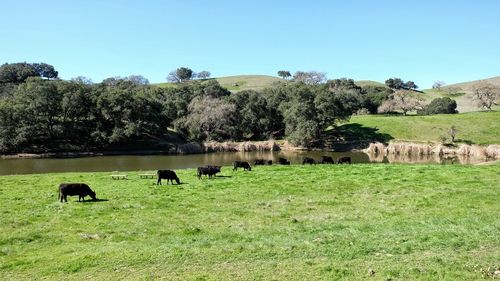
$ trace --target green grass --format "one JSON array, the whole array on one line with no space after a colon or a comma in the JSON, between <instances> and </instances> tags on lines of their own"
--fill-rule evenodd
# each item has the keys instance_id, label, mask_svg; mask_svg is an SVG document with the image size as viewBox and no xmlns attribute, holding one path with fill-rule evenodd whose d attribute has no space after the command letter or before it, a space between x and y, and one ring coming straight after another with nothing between
<instances>
[{"instance_id":1,"label":"green grass","mask_svg":"<svg viewBox=\"0 0 500 281\"><path fill-rule=\"evenodd\" d=\"M386 134L390 135L394 140L401 141L430 142L439 142L441 136L446 135L453 124L458 129L457 138L464 142L468 142L478 144L500 144L500 111L494 111L492 112L473 112L457 114L446 114L423 116L394 116L372 115L355 116L351 118L350 124L358 123L364 127L369 127L378 129L377 133Z\"/></svg>"},{"instance_id":2,"label":"green grass","mask_svg":"<svg viewBox=\"0 0 500 281\"><path fill-rule=\"evenodd\" d=\"M223 178L198 180L193 169L176 171L185 184L156 186L153 180L140 180L135 172L129 172L129 180L112 181L107 173L70 173L0 177L0 280L73 280L150 280L155 279L184 280L364 280L368 278L368 269L375 270L374 280L478 280L489 267L499 265L500 249L500 180L499 165L484 166L364 164L341 166L269 166L255 168L252 172L234 171L227 167L223 168ZM86 182L96 190L98 197L109 201L78 203L75 196L66 204L57 202L56 188L60 182Z\"/></svg>"}]
</instances>

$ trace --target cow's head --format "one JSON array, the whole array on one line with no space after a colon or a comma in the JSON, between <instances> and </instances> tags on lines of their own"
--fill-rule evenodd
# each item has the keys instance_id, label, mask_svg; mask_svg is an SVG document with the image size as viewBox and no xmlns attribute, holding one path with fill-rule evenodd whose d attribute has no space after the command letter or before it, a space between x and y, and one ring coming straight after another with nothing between
<instances>
[{"instance_id":1,"label":"cow's head","mask_svg":"<svg viewBox=\"0 0 500 281\"><path fill-rule=\"evenodd\" d=\"M177 184L180 184L180 181L178 177L176 177L175 180Z\"/></svg>"},{"instance_id":2,"label":"cow's head","mask_svg":"<svg viewBox=\"0 0 500 281\"><path fill-rule=\"evenodd\" d=\"M89 195L93 200L97 200L96 195L96 193L92 190L91 189Z\"/></svg>"}]
</instances>

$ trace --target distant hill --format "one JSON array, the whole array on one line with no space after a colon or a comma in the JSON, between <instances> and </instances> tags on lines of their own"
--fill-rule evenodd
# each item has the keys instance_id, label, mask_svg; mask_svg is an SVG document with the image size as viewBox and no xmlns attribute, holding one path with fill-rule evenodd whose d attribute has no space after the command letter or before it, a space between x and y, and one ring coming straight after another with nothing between
<instances>
[{"instance_id":1,"label":"distant hill","mask_svg":"<svg viewBox=\"0 0 500 281\"><path fill-rule=\"evenodd\" d=\"M233 92L245 90L260 90L265 88L270 87L275 83L285 81L282 79L277 77L265 75L237 75L235 76L230 76L214 78L210 78L217 80L221 86L222 86ZM159 83L158 86L163 87L175 87L175 83Z\"/></svg>"},{"instance_id":2,"label":"distant hill","mask_svg":"<svg viewBox=\"0 0 500 281\"><path fill-rule=\"evenodd\" d=\"M355 84L361 87L370 86L376 86L388 88L385 84L380 82L368 80L358 80L360 81L355 81Z\"/></svg>"},{"instance_id":3,"label":"distant hill","mask_svg":"<svg viewBox=\"0 0 500 281\"><path fill-rule=\"evenodd\" d=\"M224 87L228 89L233 92L236 92L244 90L260 90L268 87L272 87L275 83L280 82L284 82L285 80L274 76L264 75L237 75L235 76L228 76L224 77L210 78L216 80ZM367 80L362 80L354 82L361 87L370 85L373 86L379 86L386 87L385 84L379 82ZM171 83L160 83L155 85L162 87L175 87L175 84Z\"/></svg>"},{"instance_id":4,"label":"distant hill","mask_svg":"<svg viewBox=\"0 0 500 281\"><path fill-rule=\"evenodd\" d=\"M459 83L447 85L441 88L441 90L434 89L430 89L424 90L425 95L427 101L440 97L450 97L456 101L459 112L466 112L477 111L481 109L475 104L472 95L472 93L474 86L482 82L487 82L500 87L500 76L496 76L491 78L485 79Z\"/></svg>"}]
</instances>

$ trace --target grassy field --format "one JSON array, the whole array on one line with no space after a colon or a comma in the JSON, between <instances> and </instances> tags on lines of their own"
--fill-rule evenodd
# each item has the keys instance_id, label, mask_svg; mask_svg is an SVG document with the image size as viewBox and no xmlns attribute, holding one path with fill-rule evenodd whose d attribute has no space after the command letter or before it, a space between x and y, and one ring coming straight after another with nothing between
<instances>
[{"instance_id":1,"label":"grassy field","mask_svg":"<svg viewBox=\"0 0 500 281\"><path fill-rule=\"evenodd\" d=\"M0 177L0 280L78 279L83 280L151 280L155 279L182 280L361 280L473 280L491 276L489 271L500 263L500 165L487 166L358 164L342 166L275 166L257 167L251 172L233 171L228 167L223 168L222 178L197 180L193 169L176 171L184 184L177 186L155 186L153 180L140 180L136 172L128 172L129 180L112 181L107 173L70 173ZM101 201L80 203L73 196L68 204L58 202L56 189L60 182L85 182L93 187Z\"/></svg>"},{"instance_id":2,"label":"grassy field","mask_svg":"<svg viewBox=\"0 0 500 281\"><path fill-rule=\"evenodd\" d=\"M352 117L349 124L359 124L365 127L369 127L378 129L377 133L390 135L394 140L401 141L434 142L439 142L441 136L445 136L453 124L458 129L457 138L459 141L477 144L500 144L500 111L494 111L492 112L473 112L457 114L447 114L424 116L394 116L372 115L356 116Z\"/></svg>"}]
</instances>

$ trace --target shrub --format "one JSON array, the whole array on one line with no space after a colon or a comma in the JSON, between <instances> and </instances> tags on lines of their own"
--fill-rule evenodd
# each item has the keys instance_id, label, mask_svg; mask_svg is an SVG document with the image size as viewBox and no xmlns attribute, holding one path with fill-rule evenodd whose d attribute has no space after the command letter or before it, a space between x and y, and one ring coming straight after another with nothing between
<instances>
[{"instance_id":1,"label":"shrub","mask_svg":"<svg viewBox=\"0 0 500 281\"><path fill-rule=\"evenodd\" d=\"M456 101L448 97L445 97L441 98L437 98L431 101L432 102L417 113L421 114L453 114L458 112L456 109L457 105Z\"/></svg>"}]
</instances>

